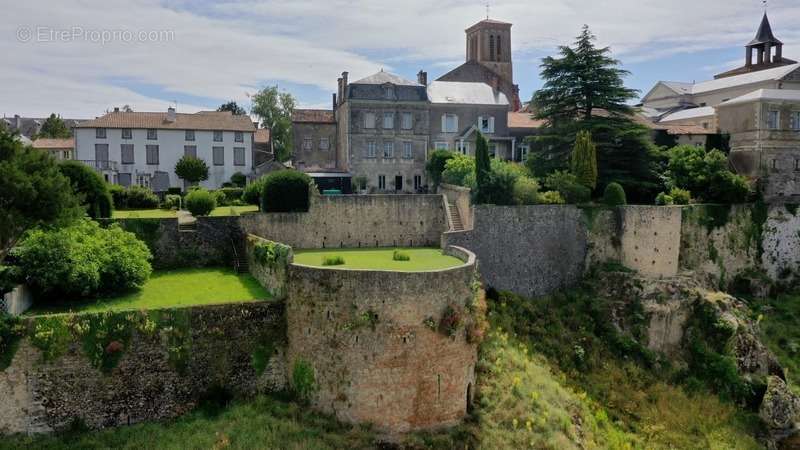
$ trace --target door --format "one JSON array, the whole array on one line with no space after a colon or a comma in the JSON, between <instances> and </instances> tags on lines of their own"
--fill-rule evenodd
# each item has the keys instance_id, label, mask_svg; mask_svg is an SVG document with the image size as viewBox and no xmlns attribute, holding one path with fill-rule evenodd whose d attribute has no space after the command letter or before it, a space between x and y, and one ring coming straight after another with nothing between
<instances>
[{"instance_id":1,"label":"door","mask_svg":"<svg viewBox=\"0 0 800 450\"><path fill-rule=\"evenodd\" d=\"M403 177L399 175L395 177L395 190L397 191L401 191L403 188Z\"/></svg>"}]
</instances>

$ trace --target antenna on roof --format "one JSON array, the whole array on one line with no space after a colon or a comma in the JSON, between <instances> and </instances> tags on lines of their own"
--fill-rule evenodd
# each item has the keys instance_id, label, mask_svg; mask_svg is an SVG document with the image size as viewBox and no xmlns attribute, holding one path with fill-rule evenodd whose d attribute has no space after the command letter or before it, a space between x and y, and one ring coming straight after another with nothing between
<instances>
[{"instance_id":1,"label":"antenna on roof","mask_svg":"<svg viewBox=\"0 0 800 450\"><path fill-rule=\"evenodd\" d=\"M767 13L768 7L768 0L762 0L762 6L765 14Z\"/></svg>"},{"instance_id":2,"label":"antenna on roof","mask_svg":"<svg viewBox=\"0 0 800 450\"><path fill-rule=\"evenodd\" d=\"M486 6L486 19L488 20L490 16L490 6L488 2L487 2L485 6Z\"/></svg>"}]
</instances>

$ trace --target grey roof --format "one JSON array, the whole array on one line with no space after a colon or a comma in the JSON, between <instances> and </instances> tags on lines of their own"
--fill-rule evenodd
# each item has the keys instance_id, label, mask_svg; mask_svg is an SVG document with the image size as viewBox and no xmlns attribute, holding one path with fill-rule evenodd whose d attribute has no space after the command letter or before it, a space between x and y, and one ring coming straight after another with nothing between
<instances>
[{"instance_id":1,"label":"grey roof","mask_svg":"<svg viewBox=\"0 0 800 450\"><path fill-rule=\"evenodd\" d=\"M771 89L760 89L724 102L719 106L724 106L762 100L771 101L787 101L800 102L800 90Z\"/></svg>"},{"instance_id":2,"label":"grey roof","mask_svg":"<svg viewBox=\"0 0 800 450\"><path fill-rule=\"evenodd\" d=\"M485 105L500 105L507 106L509 103L505 94L494 89L486 83L476 82L464 82L432 81L427 88L428 99L433 103L442 104L462 104Z\"/></svg>"},{"instance_id":3,"label":"grey roof","mask_svg":"<svg viewBox=\"0 0 800 450\"><path fill-rule=\"evenodd\" d=\"M8 129L12 131L18 131L21 135L29 138L39 133L41 127L48 118L36 118L13 116L15 117L3 117L2 124ZM67 127L67 128L71 129L78 125L82 120L70 119L62 119Z\"/></svg>"},{"instance_id":4,"label":"grey roof","mask_svg":"<svg viewBox=\"0 0 800 450\"><path fill-rule=\"evenodd\" d=\"M419 83L405 79L397 75L382 70L379 72L351 83L352 84L359 84L382 85L387 83L399 86L421 86Z\"/></svg>"},{"instance_id":5,"label":"grey roof","mask_svg":"<svg viewBox=\"0 0 800 450\"><path fill-rule=\"evenodd\" d=\"M776 38L773 34L769 20L765 12L761 22L761 23L754 39L748 43L748 46L752 46L761 44L768 43L782 44L782 42Z\"/></svg>"},{"instance_id":6,"label":"grey roof","mask_svg":"<svg viewBox=\"0 0 800 450\"><path fill-rule=\"evenodd\" d=\"M716 113L714 107L708 106L703 107L689 108L688 109L680 110L669 114L661 118L658 122L665 122L682 120L693 119L704 117L712 116Z\"/></svg>"}]
</instances>

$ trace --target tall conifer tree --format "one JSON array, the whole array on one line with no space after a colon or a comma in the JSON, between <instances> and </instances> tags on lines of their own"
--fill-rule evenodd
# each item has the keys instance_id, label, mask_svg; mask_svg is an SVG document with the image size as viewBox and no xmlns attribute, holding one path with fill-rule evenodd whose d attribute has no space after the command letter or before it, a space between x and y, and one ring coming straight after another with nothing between
<instances>
[{"instance_id":1,"label":"tall conifer tree","mask_svg":"<svg viewBox=\"0 0 800 450\"><path fill-rule=\"evenodd\" d=\"M475 164L476 186L477 191L476 196L476 203L485 203L487 196L486 188L487 180L490 174L491 168L491 162L488 150L488 143L482 134L478 131L476 139Z\"/></svg>"},{"instance_id":2,"label":"tall conifer tree","mask_svg":"<svg viewBox=\"0 0 800 450\"><path fill-rule=\"evenodd\" d=\"M597 164L596 147L592 140L591 133L585 130L577 133L575 144L571 156L570 167L571 171L576 177L581 184L594 190L597 182Z\"/></svg>"}]
</instances>

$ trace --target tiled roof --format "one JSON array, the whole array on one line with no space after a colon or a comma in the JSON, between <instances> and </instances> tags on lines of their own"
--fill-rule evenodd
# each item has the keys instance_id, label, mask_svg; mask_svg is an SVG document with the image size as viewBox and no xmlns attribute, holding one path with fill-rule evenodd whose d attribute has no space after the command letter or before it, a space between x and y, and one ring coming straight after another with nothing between
<instances>
[{"instance_id":1,"label":"tiled roof","mask_svg":"<svg viewBox=\"0 0 800 450\"><path fill-rule=\"evenodd\" d=\"M265 144L269 142L270 138L270 129L259 128L261 129L257 129L254 135L254 142L257 144Z\"/></svg>"},{"instance_id":2,"label":"tiled roof","mask_svg":"<svg viewBox=\"0 0 800 450\"><path fill-rule=\"evenodd\" d=\"M38 149L74 149L74 138L40 138L33 141L32 146Z\"/></svg>"},{"instance_id":3,"label":"tiled roof","mask_svg":"<svg viewBox=\"0 0 800 450\"><path fill-rule=\"evenodd\" d=\"M292 116L292 122L318 123L335 123L334 114L332 110L314 109L294 109Z\"/></svg>"},{"instance_id":4,"label":"tiled roof","mask_svg":"<svg viewBox=\"0 0 800 450\"><path fill-rule=\"evenodd\" d=\"M233 131L255 131L255 126L248 115L234 115L228 111L219 112L215 111L204 111L193 114L176 113L176 120L172 122L167 121L167 112L124 112L120 111L108 113L101 117L78 124L75 128L123 128L146 129L175 129Z\"/></svg>"},{"instance_id":5,"label":"tiled roof","mask_svg":"<svg viewBox=\"0 0 800 450\"><path fill-rule=\"evenodd\" d=\"M531 113L523 112L507 112L508 122L508 128L538 128L545 125L546 121L542 120L535 119Z\"/></svg>"}]
</instances>

